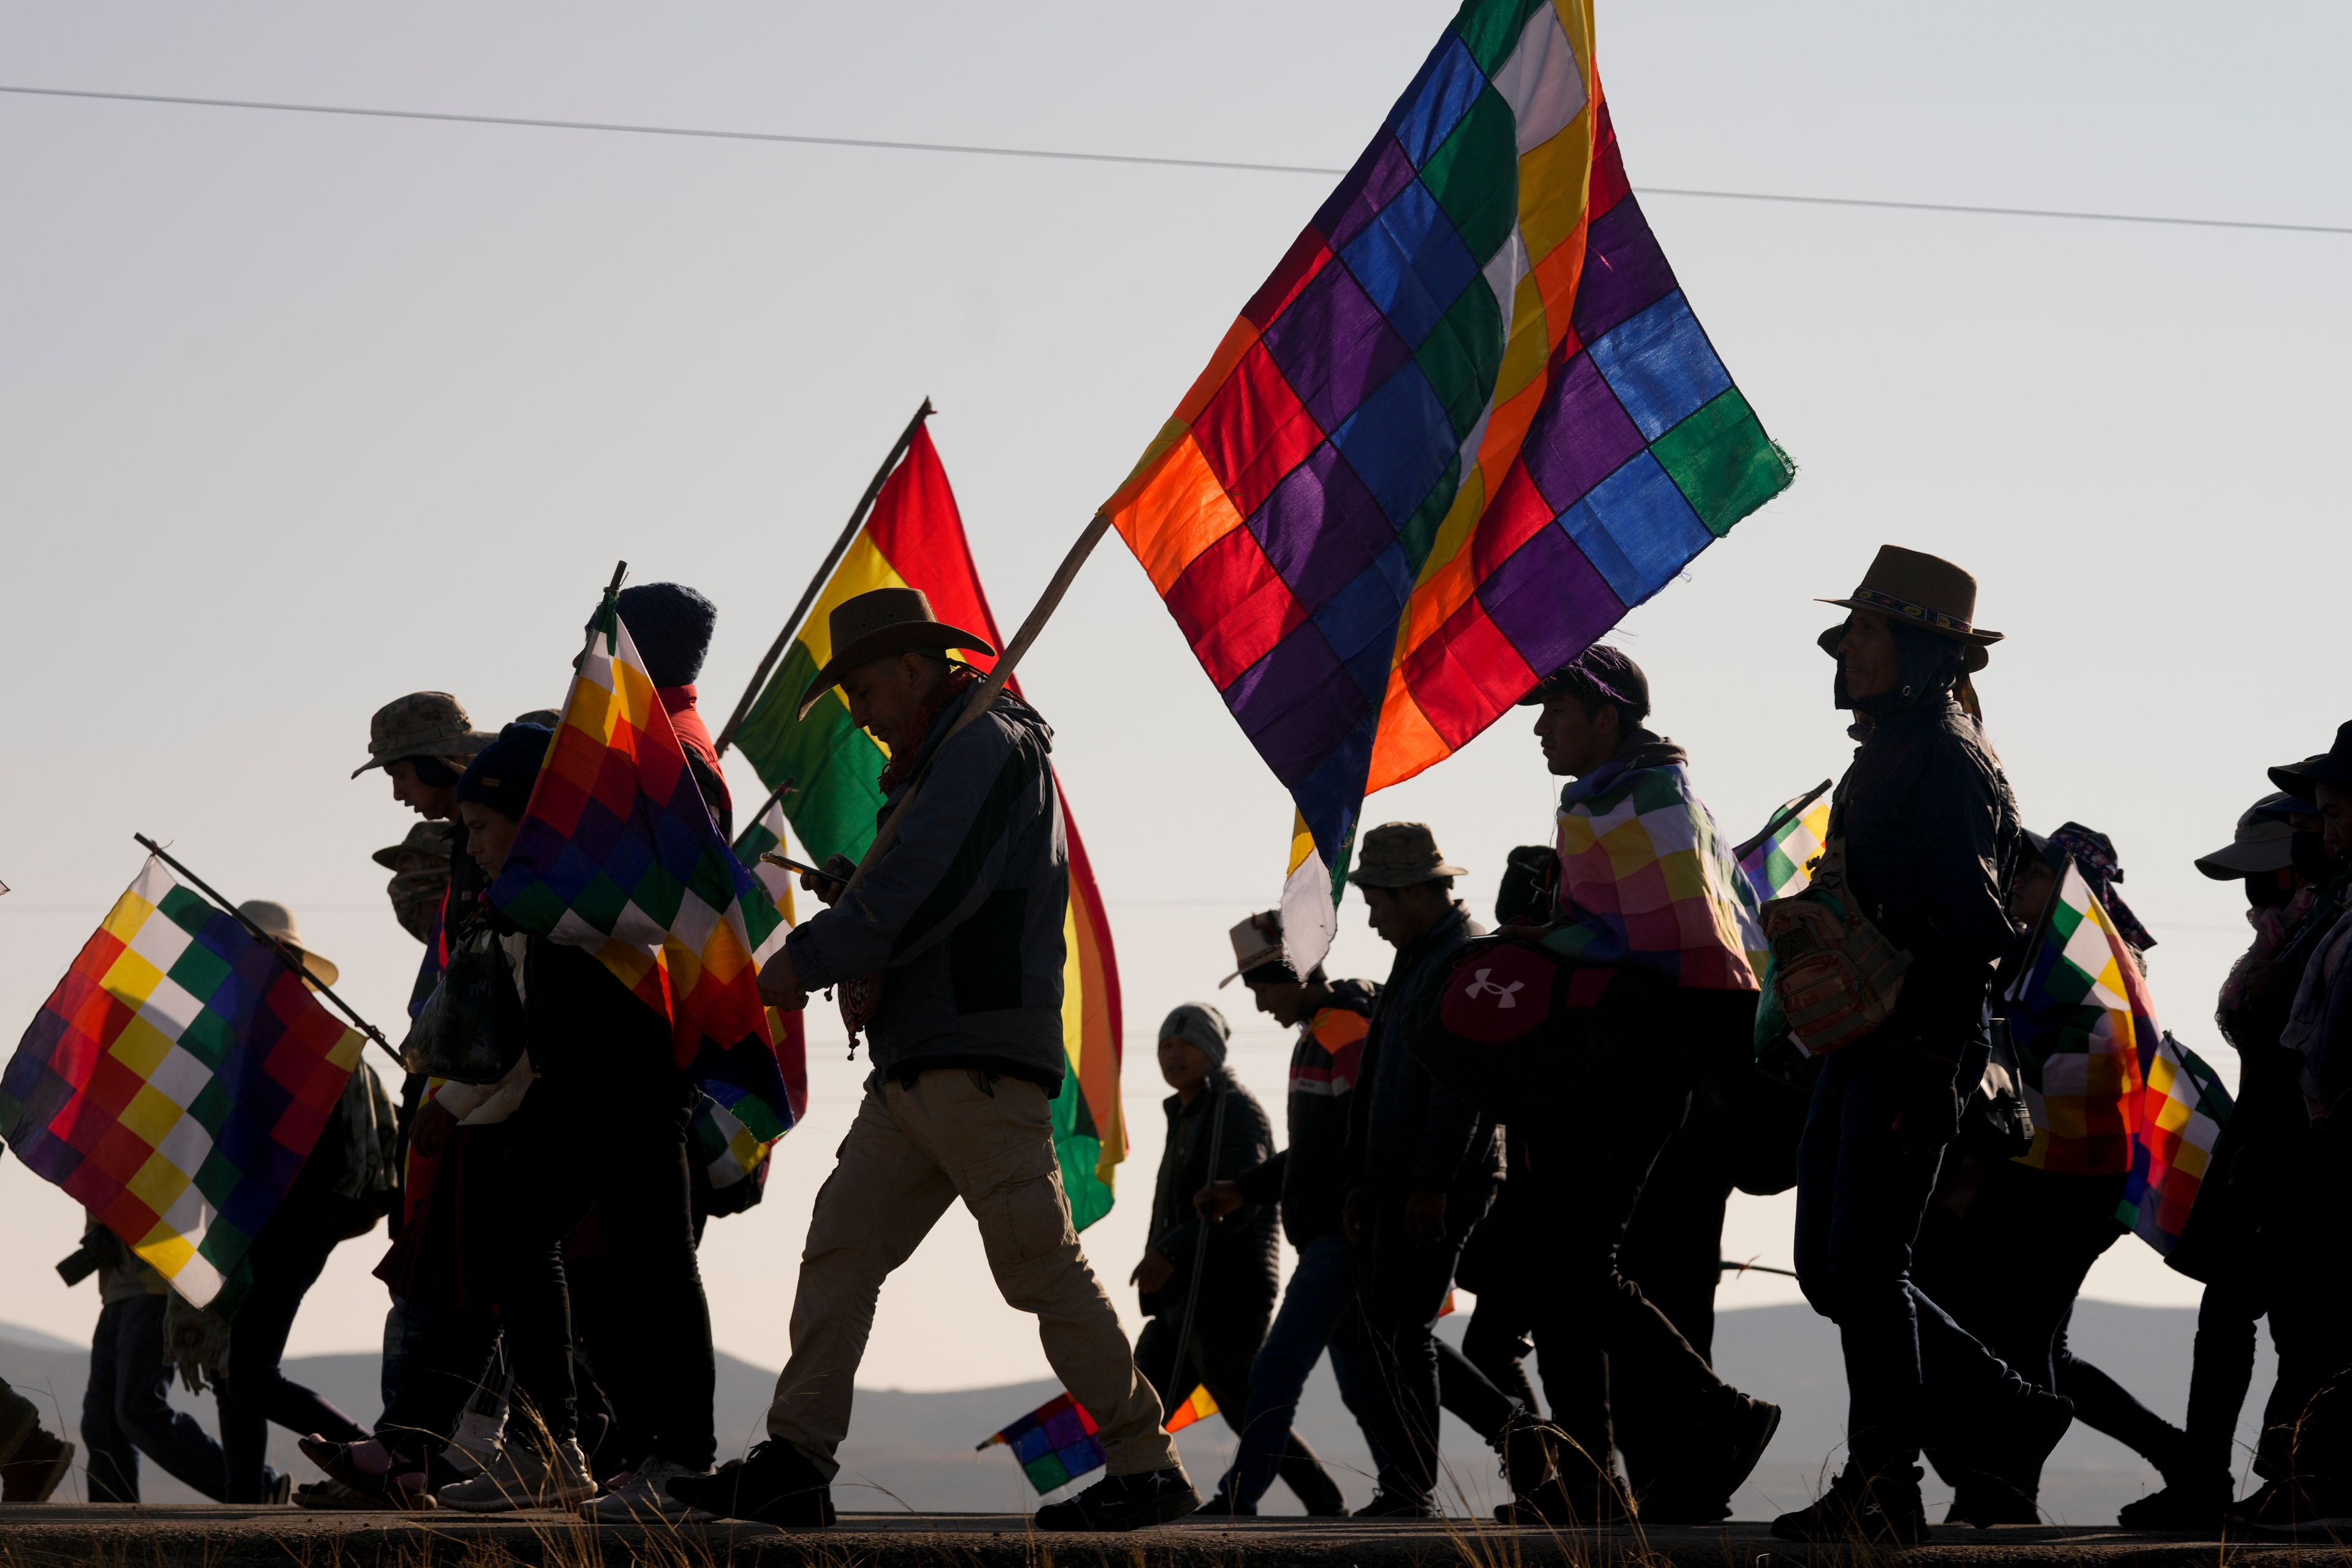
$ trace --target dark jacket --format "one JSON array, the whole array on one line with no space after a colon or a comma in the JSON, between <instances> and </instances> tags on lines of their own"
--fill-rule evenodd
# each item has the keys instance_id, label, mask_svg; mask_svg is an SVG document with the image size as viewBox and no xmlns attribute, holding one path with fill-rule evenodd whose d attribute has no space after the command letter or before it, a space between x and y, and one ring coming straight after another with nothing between
<instances>
[{"instance_id":1,"label":"dark jacket","mask_svg":"<svg viewBox=\"0 0 2352 1568\"><path fill-rule=\"evenodd\" d=\"M669 1020L637 998L593 952L532 933L527 937L522 975L524 1029L534 1080L524 1102L537 1114L562 1105L583 1107L601 1118L640 1112L674 1119L691 1108L698 1090L677 1064ZM502 913L486 906L484 916L510 930Z\"/></svg>"},{"instance_id":2,"label":"dark jacket","mask_svg":"<svg viewBox=\"0 0 2352 1568\"><path fill-rule=\"evenodd\" d=\"M1412 1191L1484 1192L1500 1169L1493 1121L1463 1098L1440 1086L1410 1049L1413 1020L1431 1006L1430 992L1443 977L1447 958L1484 929L1459 900L1434 928L1400 951L1370 1018L1357 1092L1351 1097L1349 1146L1353 1185L1370 1203L1399 1203Z\"/></svg>"},{"instance_id":3,"label":"dark jacket","mask_svg":"<svg viewBox=\"0 0 2352 1568\"><path fill-rule=\"evenodd\" d=\"M1202 1279L1202 1310L1270 1312L1277 1289L1276 1214L1270 1205L1254 1202L1213 1223L1203 1221L1193 1205L1194 1196L1213 1180L1233 1179L1265 1160L1273 1149L1272 1126L1263 1108L1225 1067L1213 1068L1207 1089L1188 1106L1173 1093L1163 1101L1168 1131L1155 1186L1148 1247L1175 1265L1175 1272L1161 1289L1140 1298L1144 1313L1182 1312L1193 1260L1204 1224L1209 1237ZM1213 1171L1209 1161L1213 1140L1217 1146ZM1216 1118L1222 1114L1222 1134L1216 1132Z\"/></svg>"},{"instance_id":4,"label":"dark jacket","mask_svg":"<svg viewBox=\"0 0 2352 1568\"><path fill-rule=\"evenodd\" d=\"M976 1068L1036 1082L1050 1095L1058 1093L1066 1069L1062 1012L1069 858L1060 803L1049 770L1051 729L1021 698L1003 691L988 712L943 746L940 742L971 697L950 703L935 719L910 772L922 785L893 843L850 899L802 922L785 943L800 985L810 992L871 975L883 976L882 996L867 1032L875 1084L939 1068ZM887 796L877 820L887 820L907 788L903 784Z\"/></svg>"},{"instance_id":5,"label":"dark jacket","mask_svg":"<svg viewBox=\"0 0 2352 1568\"><path fill-rule=\"evenodd\" d=\"M1245 1199L1254 1204L1278 1203L1284 1234L1298 1250L1339 1231L1350 1175L1348 1147L1349 1112L1361 1066L1365 1026L1378 1001L1380 986L1360 979L1333 983L1330 1001L1301 1024L1290 1065L1286 1102L1288 1146L1236 1178Z\"/></svg>"},{"instance_id":6,"label":"dark jacket","mask_svg":"<svg viewBox=\"0 0 2352 1568\"><path fill-rule=\"evenodd\" d=\"M1844 834L1848 880L1863 911L1889 941L1913 956L1893 1016L1878 1033L1890 1040L1919 1043L1932 1055L1958 1061L1982 1036L1986 1005L1995 971L2013 935L2003 903L2021 834L2014 797L1977 723L1944 691L1933 691L1918 701L1882 706L1836 793L1830 832Z\"/></svg>"}]
</instances>

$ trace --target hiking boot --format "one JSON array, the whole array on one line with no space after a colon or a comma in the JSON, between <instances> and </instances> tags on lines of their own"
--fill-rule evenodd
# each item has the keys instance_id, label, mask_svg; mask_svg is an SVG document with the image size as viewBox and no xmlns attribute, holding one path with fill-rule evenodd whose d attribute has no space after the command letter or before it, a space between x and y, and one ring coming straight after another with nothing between
<instances>
[{"instance_id":1,"label":"hiking boot","mask_svg":"<svg viewBox=\"0 0 2352 1568\"><path fill-rule=\"evenodd\" d=\"M1944 1522L1948 1524L1964 1524L1979 1529L2006 1524L2039 1524L2041 1520L2037 1499L1998 1479L1972 1479L1958 1483Z\"/></svg>"},{"instance_id":2,"label":"hiking boot","mask_svg":"<svg viewBox=\"0 0 2352 1568\"><path fill-rule=\"evenodd\" d=\"M2221 1527L2231 1500L2227 1477L2219 1477L2202 1486L2177 1482L2123 1506L2118 1511L2117 1524L2125 1530L2199 1532L2218 1531Z\"/></svg>"},{"instance_id":3,"label":"hiking boot","mask_svg":"<svg viewBox=\"0 0 2352 1568\"><path fill-rule=\"evenodd\" d=\"M1041 1531L1122 1531L1167 1523L1199 1510L1202 1500L1180 1465L1123 1476L1108 1477L1074 1497L1039 1508L1033 1519L1034 1528Z\"/></svg>"},{"instance_id":4,"label":"hiking boot","mask_svg":"<svg viewBox=\"0 0 2352 1568\"><path fill-rule=\"evenodd\" d=\"M537 1509L564 1509L587 1500L596 1494L585 1458L573 1437L557 1442L551 1456L509 1442L482 1475L442 1488L436 1498L443 1507L468 1512L489 1514Z\"/></svg>"},{"instance_id":5,"label":"hiking boot","mask_svg":"<svg viewBox=\"0 0 2352 1568\"><path fill-rule=\"evenodd\" d=\"M1563 1429L1521 1410L1510 1418L1491 1444L1497 1453L1501 1476L1517 1498L1527 1498L1540 1489L1553 1471L1555 1453L1564 1456L1575 1452L1576 1444Z\"/></svg>"},{"instance_id":6,"label":"hiking boot","mask_svg":"<svg viewBox=\"0 0 2352 1568\"><path fill-rule=\"evenodd\" d=\"M1744 1394L1735 1394L1736 1406L1722 1430L1721 1447L1681 1470L1681 1486L1695 1496L1728 1498L1743 1485L1762 1458L1780 1424L1782 1413L1779 1405Z\"/></svg>"},{"instance_id":7,"label":"hiking boot","mask_svg":"<svg viewBox=\"0 0 2352 1568\"><path fill-rule=\"evenodd\" d=\"M1361 1519L1433 1519L1440 1516L1427 1495L1407 1491L1383 1484L1365 1505L1355 1510L1350 1517Z\"/></svg>"},{"instance_id":8,"label":"hiking boot","mask_svg":"<svg viewBox=\"0 0 2352 1568\"><path fill-rule=\"evenodd\" d=\"M73 1443L58 1437L35 1426L29 1433L21 1436L8 1461L0 1467L0 1500L11 1503L36 1503L47 1501L69 1472L76 1451Z\"/></svg>"},{"instance_id":9,"label":"hiking boot","mask_svg":"<svg viewBox=\"0 0 2352 1568\"><path fill-rule=\"evenodd\" d=\"M709 1475L657 1458L650 1458L633 1474L616 1479L617 1485L580 1510L583 1516L603 1523L620 1524L662 1521L708 1521L715 1516L672 1497L667 1489L668 1481L678 1479L698 1479Z\"/></svg>"},{"instance_id":10,"label":"hiking boot","mask_svg":"<svg viewBox=\"0 0 2352 1568\"><path fill-rule=\"evenodd\" d=\"M710 1474L677 1474L667 1479L662 1489L675 1501L716 1518L748 1520L788 1529L830 1528L837 1520L826 1479L808 1458L782 1440L769 1439L753 1446L744 1459L730 1461Z\"/></svg>"},{"instance_id":11,"label":"hiking boot","mask_svg":"<svg viewBox=\"0 0 2352 1568\"><path fill-rule=\"evenodd\" d=\"M1774 1538L1800 1542L1916 1545L1928 1540L1928 1528L1918 1484L1922 1473L1916 1467L1905 1467L1877 1477L1865 1477L1849 1468L1833 1481L1828 1493L1809 1508L1779 1516L1769 1528Z\"/></svg>"},{"instance_id":12,"label":"hiking boot","mask_svg":"<svg viewBox=\"0 0 2352 1568\"><path fill-rule=\"evenodd\" d=\"M387 1472L372 1471L354 1456L359 1444L333 1442L315 1434L298 1440L299 1449L331 1478L363 1501L354 1506L410 1511L430 1510L438 1506L434 1493L426 1488L426 1473L394 1456Z\"/></svg>"}]
</instances>

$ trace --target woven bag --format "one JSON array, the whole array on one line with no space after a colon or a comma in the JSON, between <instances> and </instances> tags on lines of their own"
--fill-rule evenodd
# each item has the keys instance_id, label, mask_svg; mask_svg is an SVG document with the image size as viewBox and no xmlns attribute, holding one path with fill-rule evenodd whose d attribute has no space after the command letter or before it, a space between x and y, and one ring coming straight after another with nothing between
<instances>
[{"instance_id":1,"label":"woven bag","mask_svg":"<svg viewBox=\"0 0 2352 1568\"><path fill-rule=\"evenodd\" d=\"M1894 1011L1911 957L1888 941L1854 905L1844 875L1844 840L1833 823L1822 857L1809 885L1799 893L1764 903L1759 917L1772 953L1769 980L1790 1032L1807 1053L1818 1056L1840 1049L1881 1028Z\"/></svg>"}]
</instances>

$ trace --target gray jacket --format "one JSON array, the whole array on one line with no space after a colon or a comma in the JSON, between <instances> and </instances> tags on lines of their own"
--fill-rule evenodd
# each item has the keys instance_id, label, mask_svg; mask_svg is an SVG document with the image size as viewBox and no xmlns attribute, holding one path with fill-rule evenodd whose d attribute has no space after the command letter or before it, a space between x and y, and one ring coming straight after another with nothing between
<instances>
[{"instance_id":1,"label":"gray jacket","mask_svg":"<svg viewBox=\"0 0 2352 1568\"><path fill-rule=\"evenodd\" d=\"M799 984L809 992L870 975L882 976L882 996L867 1033L874 1070L868 1087L940 1068L979 1068L1036 1082L1049 1095L1058 1093L1066 1069L1062 1014L1068 859L1063 816L1049 762L1051 729L1020 697L1003 691L990 710L942 748L940 741L971 698L950 704L935 720L909 774L924 782L893 843L848 900L812 916L790 934L785 948ZM888 795L879 815L886 820L906 787Z\"/></svg>"}]
</instances>

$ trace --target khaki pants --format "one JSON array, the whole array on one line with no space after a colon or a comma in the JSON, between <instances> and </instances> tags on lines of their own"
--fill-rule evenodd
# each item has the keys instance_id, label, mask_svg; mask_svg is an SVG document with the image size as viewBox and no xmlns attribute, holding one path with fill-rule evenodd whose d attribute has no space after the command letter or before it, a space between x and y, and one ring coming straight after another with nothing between
<instances>
[{"instance_id":1,"label":"khaki pants","mask_svg":"<svg viewBox=\"0 0 2352 1568\"><path fill-rule=\"evenodd\" d=\"M1108 1475L1118 1476L1176 1466L1174 1441L1162 1430L1160 1404L1138 1369L1115 1310L1079 1248L1053 1147L1050 1104L1039 1086L1008 1078L983 1089L975 1073L953 1068L925 1071L909 1089L892 1080L866 1097L814 1206L791 1321L791 1357L781 1374L766 1424L771 1436L793 1445L830 1479L839 1470L834 1456L849 1427L854 1384L884 1279L909 1256L958 1196L977 1221L994 1279L1008 1305L1038 1317L1041 1341L1053 1372L1097 1422Z\"/></svg>"}]
</instances>

